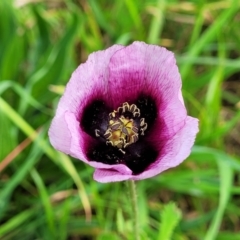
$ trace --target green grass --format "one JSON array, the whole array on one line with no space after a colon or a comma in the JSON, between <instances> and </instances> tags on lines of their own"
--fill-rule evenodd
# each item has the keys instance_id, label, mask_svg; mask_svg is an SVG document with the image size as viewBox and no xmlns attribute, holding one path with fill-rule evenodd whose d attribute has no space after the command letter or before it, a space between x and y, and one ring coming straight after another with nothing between
<instances>
[{"instance_id":1,"label":"green grass","mask_svg":"<svg viewBox=\"0 0 240 240\"><path fill-rule=\"evenodd\" d=\"M50 145L47 134L50 122L54 114L58 100L73 70L81 63L85 61L91 52L106 48L116 43L127 45L136 39L164 46L175 52L183 81L183 93L189 114L200 119L200 131L191 155L184 163L157 176L137 183L141 239L178 240L234 240L240 239L240 211L239 207L240 181L239 135L240 131L240 45L239 16L240 4L238 0L215 1L193 0L182 1L178 0L151 0L147 1L127 0L120 1L96 0L83 1L71 0L26 1L0 0L0 7L0 239L6 240L23 239L91 239L104 240L131 239L131 207L125 183L100 184L92 180L93 169L81 162L56 151Z\"/></svg>"}]
</instances>

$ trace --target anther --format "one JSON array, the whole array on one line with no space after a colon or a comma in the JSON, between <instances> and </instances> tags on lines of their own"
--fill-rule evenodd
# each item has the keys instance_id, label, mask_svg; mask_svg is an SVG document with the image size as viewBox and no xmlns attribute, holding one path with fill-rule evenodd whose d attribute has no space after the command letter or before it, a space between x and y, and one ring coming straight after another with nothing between
<instances>
[{"instance_id":1,"label":"anther","mask_svg":"<svg viewBox=\"0 0 240 240\"><path fill-rule=\"evenodd\" d=\"M100 133L99 135L100 131L101 130L95 129L95 133L96 137L100 137Z\"/></svg>"},{"instance_id":2,"label":"anther","mask_svg":"<svg viewBox=\"0 0 240 240\"><path fill-rule=\"evenodd\" d=\"M108 130L104 133L104 137L107 139L109 139L112 135L112 133Z\"/></svg>"},{"instance_id":3,"label":"anther","mask_svg":"<svg viewBox=\"0 0 240 240\"><path fill-rule=\"evenodd\" d=\"M133 114L134 117L140 117L140 111L141 110L137 109L139 111L135 111Z\"/></svg>"},{"instance_id":4,"label":"anther","mask_svg":"<svg viewBox=\"0 0 240 240\"><path fill-rule=\"evenodd\" d=\"M123 112L125 112L129 110L129 105L126 101L123 105Z\"/></svg>"},{"instance_id":5,"label":"anther","mask_svg":"<svg viewBox=\"0 0 240 240\"><path fill-rule=\"evenodd\" d=\"M130 111L132 112L136 112L135 111L137 107L135 104L132 104L130 107Z\"/></svg>"},{"instance_id":6,"label":"anther","mask_svg":"<svg viewBox=\"0 0 240 240\"><path fill-rule=\"evenodd\" d=\"M120 151L124 154L127 152L123 151L120 147L119 150Z\"/></svg>"},{"instance_id":7,"label":"anther","mask_svg":"<svg viewBox=\"0 0 240 240\"><path fill-rule=\"evenodd\" d=\"M141 128L144 132L147 128L147 123L145 123L143 127Z\"/></svg>"},{"instance_id":8,"label":"anther","mask_svg":"<svg viewBox=\"0 0 240 240\"><path fill-rule=\"evenodd\" d=\"M114 111L110 113L109 116L110 117L115 118L116 116L116 112Z\"/></svg>"},{"instance_id":9,"label":"anther","mask_svg":"<svg viewBox=\"0 0 240 240\"><path fill-rule=\"evenodd\" d=\"M113 147L113 142L111 141L106 141L106 145L112 145Z\"/></svg>"},{"instance_id":10,"label":"anther","mask_svg":"<svg viewBox=\"0 0 240 240\"><path fill-rule=\"evenodd\" d=\"M144 117L143 119L142 117L140 120L140 127L142 127L144 125L145 121Z\"/></svg>"},{"instance_id":11,"label":"anther","mask_svg":"<svg viewBox=\"0 0 240 240\"><path fill-rule=\"evenodd\" d=\"M141 134L142 135L144 135L144 132L147 128L147 124L146 122L142 128L140 128Z\"/></svg>"}]
</instances>

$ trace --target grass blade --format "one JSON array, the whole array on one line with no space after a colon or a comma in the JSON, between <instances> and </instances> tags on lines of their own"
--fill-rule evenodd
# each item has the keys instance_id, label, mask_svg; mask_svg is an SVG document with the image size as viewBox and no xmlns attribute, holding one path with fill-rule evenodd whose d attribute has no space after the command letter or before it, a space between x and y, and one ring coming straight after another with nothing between
<instances>
[{"instance_id":1,"label":"grass blade","mask_svg":"<svg viewBox=\"0 0 240 240\"><path fill-rule=\"evenodd\" d=\"M239 11L238 2L238 0L232 0L231 2L231 6L221 13L217 19L215 19L214 23L205 31L199 40L195 42L195 43L192 47L187 54L190 57L196 57L205 46L206 44L216 37L216 33L220 31L223 26L227 24L237 11ZM188 74L191 67L191 63L190 62L186 62L181 68L180 70L183 81L186 79L187 75Z\"/></svg>"},{"instance_id":2,"label":"grass blade","mask_svg":"<svg viewBox=\"0 0 240 240\"><path fill-rule=\"evenodd\" d=\"M0 99L0 103L1 109L6 116L17 126L29 137L37 143L38 145L45 153L48 157L65 171L71 176L78 187L79 194L80 198L82 201L84 209L86 213L86 217L89 221L91 218L91 209L89 201L83 184L73 164L69 158L69 157L63 154L57 152L51 148L47 142L43 140L39 139L37 139L38 134L37 133L22 117L1 98Z\"/></svg>"},{"instance_id":3,"label":"grass blade","mask_svg":"<svg viewBox=\"0 0 240 240\"><path fill-rule=\"evenodd\" d=\"M229 199L230 197L230 191L232 186L233 174L232 168L229 165L226 161L217 161L218 164L220 176L220 196L219 203L216 214L215 215L206 235L204 239L207 240L212 240L216 239L224 213L226 207Z\"/></svg>"}]
</instances>

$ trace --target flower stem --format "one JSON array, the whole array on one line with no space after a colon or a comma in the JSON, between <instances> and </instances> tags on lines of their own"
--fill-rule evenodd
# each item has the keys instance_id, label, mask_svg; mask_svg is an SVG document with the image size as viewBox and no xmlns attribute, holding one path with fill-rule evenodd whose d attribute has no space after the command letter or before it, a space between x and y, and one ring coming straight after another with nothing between
<instances>
[{"instance_id":1,"label":"flower stem","mask_svg":"<svg viewBox=\"0 0 240 240\"><path fill-rule=\"evenodd\" d=\"M128 182L128 186L130 194L130 199L132 207L133 226L134 238L136 240L140 240L139 231L138 215L137 198L136 189L136 185L134 180L129 180Z\"/></svg>"}]
</instances>

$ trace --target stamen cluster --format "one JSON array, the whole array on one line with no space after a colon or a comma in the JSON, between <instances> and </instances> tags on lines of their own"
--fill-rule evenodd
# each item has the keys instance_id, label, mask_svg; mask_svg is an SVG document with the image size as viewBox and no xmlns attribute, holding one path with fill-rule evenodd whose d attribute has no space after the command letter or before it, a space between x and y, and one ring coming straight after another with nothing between
<instances>
[{"instance_id":1,"label":"stamen cluster","mask_svg":"<svg viewBox=\"0 0 240 240\"><path fill-rule=\"evenodd\" d=\"M104 136L106 140L106 144L111 146L116 147L124 154L126 153L123 149L134 143L138 141L139 137L139 134L144 135L144 131L148 128L144 118L140 118L141 115L140 110L135 104L130 104L126 102L121 105L122 106L115 110L109 114L109 118L108 127L106 131L103 136ZM95 129L95 133L96 137L100 137L100 130Z\"/></svg>"}]
</instances>

